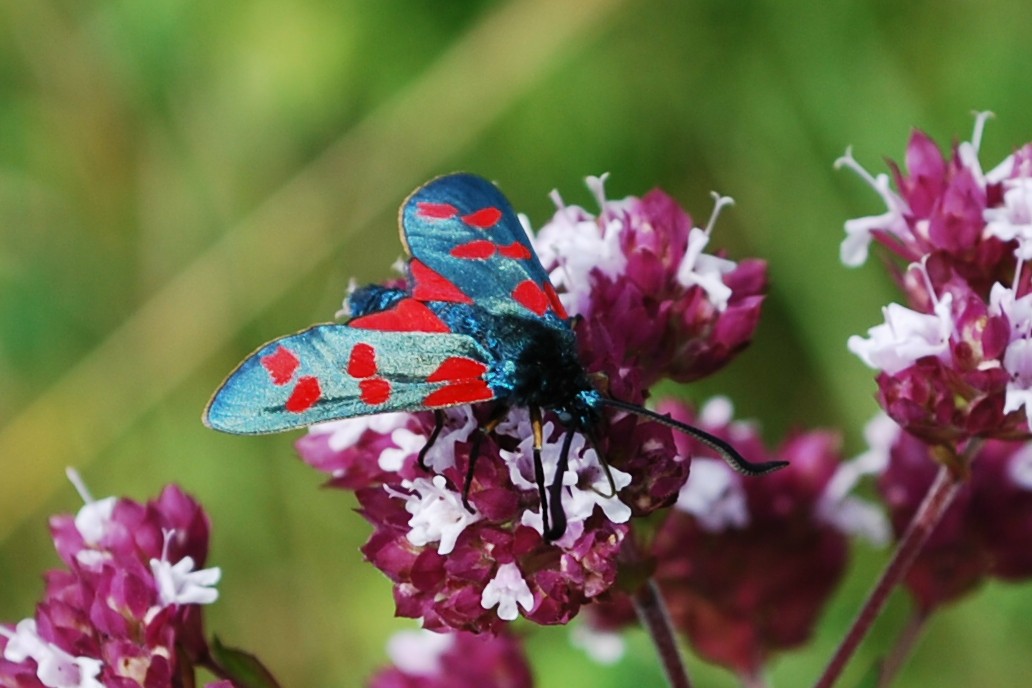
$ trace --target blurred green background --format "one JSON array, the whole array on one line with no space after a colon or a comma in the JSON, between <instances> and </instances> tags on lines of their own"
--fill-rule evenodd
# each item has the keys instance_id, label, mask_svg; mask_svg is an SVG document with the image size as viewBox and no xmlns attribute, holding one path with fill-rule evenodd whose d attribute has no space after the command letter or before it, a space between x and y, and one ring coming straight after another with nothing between
<instances>
[{"instance_id":1,"label":"blurred green background","mask_svg":"<svg viewBox=\"0 0 1032 688\"><path fill-rule=\"evenodd\" d=\"M1029 7L1019 0L894 2L533 0L481 1L0 0L0 619L28 617L41 591L40 572L57 564L46 530L47 514L79 508L63 467L77 465L96 494L148 498L176 480L201 499L215 523L211 563L223 567L222 599L207 612L210 631L261 656L288 686L355 686L384 659L384 640L413 622L393 619L390 586L356 552L369 531L346 494L318 489L321 477L295 459L290 436L238 438L207 431L198 420L206 398L237 361L266 339L333 317L348 282L383 279L399 253L395 209L410 189L434 175L463 168L491 177L538 227L554 210L546 194L558 187L567 201L593 207L581 178L609 170L613 198L662 186L704 221L714 188L738 201L719 223L714 242L735 256L768 258L774 284L754 346L729 369L685 392L694 399L721 392L731 395L741 416L759 418L771 442L791 427L824 425L842 428L850 455L861 451L860 427L875 411L872 376L845 350L845 339L874 324L894 293L877 265L847 271L837 259L844 220L884 210L873 193L849 173L831 170L848 143L870 170L883 170L882 156L901 158L910 127L922 127L942 143L970 137L973 108L994 110L981 151L987 168L1032 137L1032 43L1028 37ZM900 686L1027 686L1032 601L1027 589L993 584L938 616L900 682ZM616 668L599 668L567 644L568 628L533 629L530 646L541 687L661 685L652 651L636 634L630 656ZM885 555L859 545L854 568L807 648L776 660L771 678L777 686L804 686L817 676ZM900 595L845 678L848 686L885 650L907 613ZM690 660L699 686L735 685L728 675Z\"/></svg>"}]
</instances>

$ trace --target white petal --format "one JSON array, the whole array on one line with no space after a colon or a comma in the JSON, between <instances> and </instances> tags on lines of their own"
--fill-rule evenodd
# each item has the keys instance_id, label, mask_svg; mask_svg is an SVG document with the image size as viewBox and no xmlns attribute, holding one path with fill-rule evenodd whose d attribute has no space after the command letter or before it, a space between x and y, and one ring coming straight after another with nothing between
<instances>
[{"instance_id":1,"label":"white petal","mask_svg":"<svg viewBox=\"0 0 1032 688\"><path fill-rule=\"evenodd\" d=\"M76 657L66 652L59 647L44 640L38 633L35 619L29 618L19 622L13 633L1 628L0 633L9 639L4 651L4 659L18 664L31 658L37 665L36 677L48 688L104 688L103 684L96 679L102 668L102 661L89 657Z\"/></svg>"},{"instance_id":2,"label":"white petal","mask_svg":"<svg viewBox=\"0 0 1032 688\"><path fill-rule=\"evenodd\" d=\"M599 664L607 666L615 664L622 659L626 651L626 643L622 634L596 629L581 623L573 626L570 636L571 644L584 650L589 657Z\"/></svg>"},{"instance_id":3,"label":"white petal","mask_svg":"<svg viewBox=\"0 0 1032 688\"><path fill-rule=\"evenodd\" d=\"M1006 390L1004 413L1009 413L1024 407L1027 415L1032 411L1032 340L1026 339L1019 339L1010 343L1004 354L1003 365L1011 377Z\"/></svg>"},{"instance_id":4,"label":"white petal","mask_svg":"<svg viewBox=\"0 0 1032 688\"><path fill-rule=\"evenodd\" d=\"M314 435L329 434L328 445L332 451L341 451L353 447L367 430L386 435L395 429L406 426L411 417L408 413L386 413L370 416L342 419L315 424L309 427L308 432Z\"/></svg>"},{"instance_id":5,"label":"white petal","mask_svg":"<svg viewBox=\"0 0 1032 688\"><path fill-rule=\"evenodd\" d=\"M431 480L420 478L402 483L403 487L412 491L410 495L391 493L406 500L405 509L412 515L408 523L410 530L406 537L413 545L422 546L438 541L438 553L444 555L450 553L454 548L458 538L468 525L480 520L480 514L467 511L461 500L461 495L449 489L446 480L443 476L437 475Z\"/></svg>"},{"instance_id":6,"label":"white petal","mask_svg":"<svg viewBox=\"0 0 1032 688\"><path fill-rule=\"evenodd\" d=\"M889 541L890 527L884 512L876 505L851 495L864 476L880 474L888 465L891 449L900 433L900 427L884 413L879 413L863 428L869 449L852 460L842 463L829 481L817 505L816 512L817 517L843 532L863 537L876 546L883 546Z\"/></svg>"},{"instance_id":7,"label":"white petal","mask_svg":"<svg viewBox=\"0 0 1032 688\"><path fill-rule=\"evenodd\" d=\"M700 410L698 416L700 424L704 426L722 426L730 424L734 417L734 406L729 397L722 395L718 395L707 400Z\"/></svg>"},{"instance_id":8,"label":"white petal","mask_svg":"<svg viewBox=\"0 0 1032 688\"><path fill-rule=\"evenodd\" d=\"M952 297L947 293L936 306L935 315L916 312L893 302L884 309L885 322L870 329L866 338L853 335L847 342L847 347L870 367L894 374L910 366L920 358L927 356L941 356L949 351L949 339L953 329L951 311Z\"/></svg>"},{"instance_id":9,"label":"white petal","mask_svg":"<svg viewBox=\"0 0 1032 688\"><path fill-rule=\"evenodd\" d=\"M198 570L194 570L195 563L191 556L186 556L173 565L164 560L150 559L150 565L158 589L161 606L196 604L210 604L217 600L218 592L215 586L221 578L221 570L217 567Z\"/></svg>"},{"instance_id":10,"label":"white petal","mask_svg":"<svg viewBox=\"0 0 1032 688\"><path fill-rule=\"evenodd\" d=\"M907 207L904 200L892 191L888 175L880 174L875 178L854 159L851 149L847 149L845 154L835 162L835 168L846 167L852 170L874 189L883 200L888 210L882 215L863 217L850 220L845 223L846 236L840 248L840 257L845 266L854 267L863 264L866 260L873 231L879 230L902 237L910 233L904 217Z\"/></svg>"},{"instance_id":11,"label":"white petal","mask_svg":"<svg viewBox=\"0 0 1032 688\"><path fill-rule=\"evenodd\" d=\"M1032 491L1032 445L1026 444L1023 448L1018 451L1011 457L1007 471L1010 478L1016 485L1027 490Z\"/></svg>"},{"instance_id":12,"label":"white petal","mask_svg":"<svg viewBox=\"0 0 1032 688\"><path fill-rule=\"evenodd\" d=\"M515 620L519 614L517 606L521 607L526 611L530 611L534 603L534 598L518 566L511 562L499 565L495 577L485 586L481 601L482 608L487 609L497 606L497 613L500 618L507 621Z\"/></svg>"},{"instance_id":13,"label":"white petal","mask_svg":"<svg viewBox=\"0 0 1032 688\"><path fill-rule=\"evenodd\" d=\"M47 688L104 688L104 685L95 678L100 674L103 664L100 660L88 657L73 657L64 653L64 657L52 652L37 662L37 676Z\"/></svg>"},{"instance_id":14,"label":"white petal","mask_svg":"<svg viewBox=\"0 0 1032 688\"><path fill-rule=\"evenodd\" d=\"M689 478L680 492L676 504L676 508L695 517L703 529L713 533L735 528L743 528L748 525L750 519L745 493L739 476L735 473L721 460L698 456L693 458Z\"/></svg>"},{"instance_id":15,"label":"white petal","mask_svg":"<svg viewBox=\"0 0 1032 688\"><path fill-rule=\"evenodd\" d=\"M445 410L445 423L441 433L427 452L425 459L427 466L435 473L442 473L455 465L456 444L469 441L470 436L478 429L479 424L472 412L471 407L465 406ZM424 444L427 438L423 437Z\"/></svg>"},{"instance_id":16,"label":"white petal","mask_svg":"<svg viewBox=\"0 0 1032 688\"><path fill-rule=\"evenodd\" d=\"M390 432L391 441L397 446L384 449L378 458L377 464L383 471L396 472L403 467L405 459L416 454L425 446L427 439L424 435L415 433L405 427L399 427Z\"/></svg>"},{"instance_id":17,"label":"white petal","mask_svg":"<svg viewBox=\"0 0 1032 688\"><path fill-rule=\"evenodd\" d=\"M434 632L423 629L412 631L401 631L392 635L387 644L387 653L395 667L407 674L419 676L435 676L441 674L441 657L454 646L455 636L451 634Z\"/></svg>"},{"instance_id":18,"label":"white petal","mask_svg":"<svg viewBox=\"0 0 1032 688\"><path fill-rule=\"evenodd\" d=\"M841 532L863 538L876 547L883 547L889 542L891 529L887 516L876 504L853 496L848 496L836 502L823 502L818 510L820 518L826 523L835 527Z\"/></svg>"},{"instance_id":19,"label":"white petal","mask_svg":"<svg viewBox=\"0 0 1032 688\"><path fill-rule=\"evenodd\" d=\"M82 535L84 542L88 545L94 546L100 543L110 525L117 498L112 497L86 503L78 512L74 521L77 531Z\"/></svg>"},{"instance_id":20,"label":"white petal","mask_svg":"<svg viewBox=\"0 0 1032 688\"><path fill-rule=\"evenodd\" d=\"M8 638L3 657L9 661L19 663L47 651L47 643L38 634L35 619L29 618L19 621L13 633L1 627L0 632Z\"/></svg>"},{"instance_id":21,"label":"white petal","mask_svg":"<svg viewBox=\"0 0 1032 688\"><path fill-rule=\"evenodd\" d=\"M688 287L696 284L705 291L709 299L719 311L723 311L726 307L732 291L722 280L722 275L734 270L736 265L733 261L703 253L709 241L709 235L702 229L695 227L689 233L687 249L678 268L676 279L683 286Z\"/></svg>"}]
</instances>

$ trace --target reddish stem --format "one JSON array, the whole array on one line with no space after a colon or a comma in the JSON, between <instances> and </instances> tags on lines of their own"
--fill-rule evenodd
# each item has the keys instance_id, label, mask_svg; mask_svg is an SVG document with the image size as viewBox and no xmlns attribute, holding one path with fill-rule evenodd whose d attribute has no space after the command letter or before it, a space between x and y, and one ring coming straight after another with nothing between
<instances>
[{"instance_id":1,"label":"reddish stem","mask_svg":"<svg viewBox=\"0 0 1032 688\"><path fill-rule=\"evenodd\" d=\"M886 604L891 592L903 578L955 496L962 482L944 465L940 470L908 527L898 544L890 561L856 617L848 633L839 646L814 688L831 688L839 678L849 660L855 652Z\"/></svg>"},{"instance_id":2,"label":"reddish stem","mask_svg":"<svg viewBox=\"0 0 1032 688\"><path fill-rule=\"evenodd\" d=\"M678 645L676 637L667 608L654 579L650 578L632 597L635 609L642 625L648 633L659 654L669 685L673 688L692 688Z\"/></svg>"}]
</instances>

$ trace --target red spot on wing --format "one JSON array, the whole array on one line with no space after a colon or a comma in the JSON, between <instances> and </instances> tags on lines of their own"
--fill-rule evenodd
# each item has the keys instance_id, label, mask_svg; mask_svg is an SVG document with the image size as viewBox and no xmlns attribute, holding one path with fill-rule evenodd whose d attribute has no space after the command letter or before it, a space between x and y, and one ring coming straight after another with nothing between
<instances>
[{"instance_id":1,"label":"red spot on wing","mask_svg":"<svg viewBox=\"0 0 1032 688\"><path fill-rule=\"evenodd\" d=\"M549 302L554 312L562 319L568 319L569 317L559 298L559 297L551 283L547 283L545 288L545 292Z\"/></svg>"},{"instance_id":2,"label":"red spot on wing","mask_svg":"<svg viewBox=\"0 0 1032 688\"><path fill-rule=\"evenodd\" d=\"M295 413L301 413L311 408L318 400L321 396L322 392L318 379L312 376L303 376L298 381L285 405L287 411Z\"/></svg>"},{"instance_id":3,"label":"red spot on wing","mask_svg":"<svg viewBox=\"0 0 1032 688\"><path fill-rule=\"evenodd\" d=\"M424 304L412 298L407 298L400 301L390 309L376 313L372 313L349 321L348 325L352 327L384 331L408 332L447 333L451 331L444 322Z\"/></svg>"},{"instance_id":4,"label":"red spot on wing","mask_svg":"<svg viewBox=\"0 0 1032 688\"><path fill-rule=\"evenodd\" d=\"M375 358L375 351L373 347L366 343L358 343L352 350L349 359L347 370L348 374L356 378L366 378L371 377L377 373L377 366Z\"/></svg>"},{"instance_id":5,"label":"red spot on wing","mask_svg":"<svg viewBox=\"0 0 1032 688\"><path fill-rule=\"evenodd\" d=\"M417 205L417 212L419 216L429 219L448 219L453 217L458 214L458 211L453 205L445 203L419 202Z\"/></svg>"},{"instance_id":6,"label":"red spot on wing","mask_svg":"<svg viewBox=\"0 0 1032 688\"><path fill-rule=\"evenodd\" d=\"M478 378L487 371L487 367L484 363L469 358L456 356L447 358L427 379L428 382L434 382L468 380Z\"/></svg>"},{"instance_id":7,"label":"red spot on wing","mask_svg":"<svg viewBox=\"0 0 1032 688\"><path fill-rule=\"evenodd\" d=\"M360 399L365 403L371 405L379 405L384 403L390 398L391 390L391 386L388 380L381 378L362 379L359 384L360 390Z\"/></svg>"},{"instance_id":8,"label":"red spot on wing","mask_svg":"<svg viewBox=\"0 0 1032 688\"><path fill-rule=\"evenodd\" d=\"M498 208L492 207L486 207L464 216L461 219L467 224L482 229L487 229L495 225L502 218L502 213Z\"/></svg>"},{"instance_id":9,"label":"red spot on wing","mask_svg":"<svg viewBox=\"0 0 1032 688\"><path fill-rule=\"evenodd\" d=\"M493 242L481 239L472 241L456 246L451 249L450 253L453 257L463 259L486 259L493 256L498 247Z\"/></svg>"},{"instance_id":10,"label":"red spot on wing","mask_svg":"<svg viewBox=\"0 0 1032 688\"><path fill-rule=\"evenodd\" d=\"M513 289L512 296L516 301L534 313L540 316L546 312L550 304L548 296L545 293L533 280L528 279L522 282Z\"/></svg>"},{"instance_id":11,"label":"red spot on wing","mask_svg":"<svg viewBox=\"0 0 1032 688\"><path fill-rule=\"evenodd\" d=\"M277 385L283 385L290 381L300 364L298 357L290 350L281 345L271 354L261 357L260 361L262 366L266 369L274 384Z\"/></svg>"},{"instance_id":12,"label":"red spot on wing","mask_svg":"<svg viewBox=\"0 0 1032 688\"><path fill-rule=\"evenodd\" d=\"M412 291L412 296L419 301L440 301L458 303L473 303L472 299L465 294L453 283L418 260L414 259L409 262L410 271L414 284Z\"/></svg>"},{"instance_id":13,"label":"red spot on wing","mask_svg":"<svg viewBox=\"0 0 1032 688\"><path fill-rule=\"evenodd\" d=\"M425 406L432 408L450 406L459 404L474 403L494 399L494 394L485 381L478 380L448 385L429 394L424 400Z\"/></svg>"},{"instance_id":14,"label":"red spot on wing","mask_svg":"<svg viewBox=\"0 0 1032 688\"><path fill-rule=\"evenodd\" d=\"M512 244L505 246L498 247L498 252L505 257L517 260L525 260L531 258L532 254L529 248L519 242L513 242Z\"/></svg>"}]
</instances>

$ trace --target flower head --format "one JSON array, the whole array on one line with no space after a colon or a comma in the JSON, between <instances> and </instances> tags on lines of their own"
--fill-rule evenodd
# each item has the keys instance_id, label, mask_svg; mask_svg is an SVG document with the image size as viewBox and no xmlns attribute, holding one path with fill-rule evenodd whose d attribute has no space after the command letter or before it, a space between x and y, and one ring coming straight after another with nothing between
<instances>
[{"instance_id":1,"label":"flower head","mask_svg":"<svg viewBox=\"0 0 1032 688\"><path fill-rule=\"evenodd\" d=\"M368 683L370 688L530 688L533 684L530 668L519 641L511 634L504 632L494 636L458 632L452 633L437 633L421 630L396 633L389 641L387 651L394 665L377 673Z\"/></svg>"},{"instance_id":2,"label":"flower head","mask_svg":"<svg viewBox=\"0 0 1032 688\"><path fill-rule=\"evenodd\" d=\"M677 448L668 427L620 411L583 435L571 435L559 414L544 412L540 452L534 450L535 432L527 409L512 408L487 437L482 431L492 410L479 406L442 410L439 429L431 412L344 420L313 427L296 445L304 461L329 474L332 486L355 490L363 515L375 528L362 552L393 581L398 615L422 619L424 626L436 630L495 631L519 615L541 624L566 623L584 606L613 587L618 573L618 555L634 520L673 504L688 475L690 454ZM665 194L657 190L640 199L605 200L601 179L588 179L603 209L598 217L556 200L560 210L533 241L567 309L580 316L575 329L585 370L598 374L600 391L633 404L644 401L649 386L661 378L692 379L724 365L751 338L761 303L766 269L760 261L737 263L707 252L713 220L702 230ZM375 311L403 292L369 287L354 291L345 309L349 314ZM559 504L567 522L561 537L551 540L545 520Z\"/></svg>"},{"instance_id":3,"label":"flower head","mask_svg":"<svg viewBox=\"0 0 1032 688\"><path fill-rule=\"evenodd\" d=\"M587 179L601 209L597 217L579 207L564 204L557 192L552 195L559 210L538 234L535 243L542 262L568 311L584 319L577 329L584 359L617 380L622 371L615 365L632 360L640 386L646 388L663 378L689 382L717 371L748 344L758 322L766 281L766 266L762 261L748 260L738 263L707 251L719 211L731 203L729 198L716 196L714 212L704 229L694 225L692 218L668 195L657 188L641 198L630 197L617 201L607 200L604 191L605 176Z\"/></svg>"},{"instance_id":4,"label":"flower head","mask_svg":"<svg viewBox=\"0 0 1032 688\"><path fill-rule=\"evenodd\" d=\"M871 329L867 337L851 337L848 347L868 365L878 370L879 401L893 419L928 442L954 448L972 438L1014 438L1028 435L1032 389L1032 307L1029 300L1030 276L1024 264L1031 255L1032 147L1027 145L985 174L977 158L986 113L978 116L973 140L957 145L948 161L926 134L914 132L907 147L906 172L891 166L897 192L891 189L888 174L873 178L848 154L838 162L855 170L874 187L889 208L886 214L848 221L842 255L848 265L863 263L871 240L882 244L903 263L890 265L909 305L890 304L885 310L885 323Z\"/></svg>"},{"instance_id":5,"label":"flower head","mask_svg":"<svg viewBox=\"0 0 1032 688\"><path fill-rule=\"evenodd\" d=\"M991 440L985 442L970 463L970 475L909 571L904 582L921 612L925 614L970 592L989 578L1013 581L1032 579L1032 549L1027 545L1032 539L1032 448L1027 443ZM912 518L933 480L937 469L930 447L918 438L895 427L891 444L884 448L886 465L878 480L878 488L887 506L896 535L900 536Z\"/></svg>"},{"instance_id":6,"label":"flower head","mask_svg":"<svg viewBox=\"0 0 1032 688\"><path fill-rule=\"evenodd\" d=\"M655 577L667 602L674 625L688 637L696 653L747 677L759 673L770 654L799 646L808 639L818 615L844 573L848 554L848 536L859 521L879 532L877 511L849 495L857 470L843 480L837 435L823 430L794 435L772 453L765 449L754 427L731 419L731 406L726 400L713 400L697 416L678 402L664 402L659 409L736 444L749 457L789 459L790 467L757 481L742 478L704 447L687 438L677 438L693 456L692 475L681 491L675 509L659 529L650 553L655 561ZM592 606L591 621L604 630L634 621L627 600L612 594L609 604ZM842 514L848 510L853 514L848 530Z\"/></svg>"},{"instance_id":7,"label":"flower head","mask_svg":"<svg viewBox=\"0 0 1032 688\"><path fill-rule=\"evenodd\" d=\"M956 273L980 291L1009 274L1013 266L1013 247L1008 247L1000 237L986 232L986 213L1001 203L1002 170L984 174L978 160L978 151L985 122L990 113L980 113L977 118L972 140L955 146L951 160L946 160L930 137L918 130L912 134L906 150L906 171L891 163L891 177L898 191L891 190L890 175L883 174L873 177L862 168L849 151L835 164L854 170L875 189L887 206L886 214L850 220L846 224L847 237L842 246L842 261L852 267L866 261L870 241L878 241L906 263L914 263L935 254Z\"/></svg>"},{"instance_id":8,"label":"flower head","mask_svg":"<svg viewBox=\"0 0 1032 688\"><path fill-rule=\"evenodd\" d=\"M178 683L195 662L207 656L198 605L212 603L217 597L218 568L202 569L208 546L208 519L197 503L174 486L167 487L156 500L143 504L124 499L93 500L75 473L71 474L86 502L77 515L54 516L50 521L56 547L67 568L48 572L46 594L33 616L12 627L0 626L0 685L43 686L50 688L97 688L103 686L160 688Z\"/></svg>"},{"instance_id":9,"label":"flower head","mask_svg":"<svg viewBox=\"0 0 1032 688\"><path fill-rule=\"evenodd\" d=\"M530 447L531 432L527 415L514 410L507 422L497 427L493 441L481 441L481 453L467 493L469 508L463 503L463 487L474 437L458 439L477 417L469 406L446 410L443 435L449 434L451 459L439 473L419 467L417 454L432 432L433 420L419 416L422 443L410 449L397 473L385 474L381 482L356 491L364 515L376 528L363 550L367 558L394 582L399 615L422 618L425 626L432 629L498 630L502 623L522 615L539 623L566 623L582 604L614 584L616 573L616 555L626 534L630 509L621 493L602 499L592 490L600 479L601 469L593 449L575 443L559 495L568 519L566 534L554 543L545 539ZM545 482L550 485L557 469L564 429L553 421L545 425L545 442L541 452Z\"/></svg>"}]
</instances>

